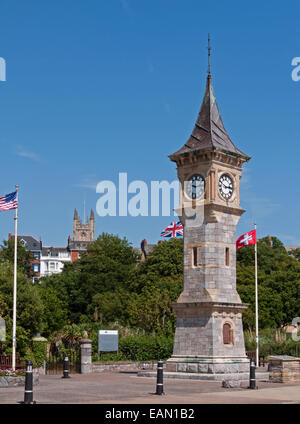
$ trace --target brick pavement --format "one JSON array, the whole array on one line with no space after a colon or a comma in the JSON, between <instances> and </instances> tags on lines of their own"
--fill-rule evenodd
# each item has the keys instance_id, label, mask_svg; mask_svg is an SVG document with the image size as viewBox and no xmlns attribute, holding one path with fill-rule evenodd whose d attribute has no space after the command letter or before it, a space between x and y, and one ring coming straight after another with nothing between
<instances>
[{"instance_id":1,"label":"brick pavement","mask_svg":"<svg viewBox=\"0 0 300 424\"><path fill-rule=\"evenodd\" d=\"M164 383L165 395L161 396L155 396L156 378L138 377L133 373L104 372L84 375L80 374L73 374L70 379L61 379L61 375L40 376L40 383L34 387L34 399L39 404L155 404L241 404L300 403L300 384L290 385L275 383L258 382L259 390L250 390L246 388L232 389L224 389L219 382L208 382L188 380L166 379ZM24 399L24 387L0 388L0 404L14 404Z\"/></svg>"}]
</instances>

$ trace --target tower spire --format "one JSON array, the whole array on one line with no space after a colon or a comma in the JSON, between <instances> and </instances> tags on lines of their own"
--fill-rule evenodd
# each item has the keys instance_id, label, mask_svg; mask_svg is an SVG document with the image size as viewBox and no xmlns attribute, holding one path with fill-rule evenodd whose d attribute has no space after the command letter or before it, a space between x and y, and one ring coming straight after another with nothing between
<instances>
[{"instance_id":1,"label":"tower spire","mask_svg":"<svg viewBox=\"0 0 300 424\"><path fill-rule=\"evenodd\" d=\"M238 149L231 140L224 126L213 89L212 85L210 56L211 56L210 36L208 33L208 72L205 92L201 107L194 128L190 137L183 147L169 157L172 161L176 161L179 156L185 156L190 153L194 154L201 151L212 150L218 150L241 157L246 161L250 159L250 157Z\"/></svg>"},{"instance_id":2,"label":"tower spire","mask_svg":"<svg viewBox=\"0 0 300 424\"><path fill-rule=\"evenodd\" d=\"M86 221L85 214L86 216L85 211L85 197L84 195L83 208L83 222L85 225Z\"/></svg>"},{"instance_id":3,"label":"tower spire","mask_svg":"<svg viewBox=\"0 0 300 424\"><path fill-rule=\"evenodd\" d=\"M210 59L211 53L210 40L210 36L208 32L208 48L207 46L208 52L208 74L210 77L211 73L211 66Z\"/></svg>"}]
</instances>

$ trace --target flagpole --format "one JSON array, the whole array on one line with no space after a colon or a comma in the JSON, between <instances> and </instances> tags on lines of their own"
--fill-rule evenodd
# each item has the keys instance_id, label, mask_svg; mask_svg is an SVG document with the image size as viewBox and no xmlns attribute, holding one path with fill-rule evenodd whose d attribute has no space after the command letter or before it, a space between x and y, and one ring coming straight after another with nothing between
<instances>
[{"instance_id":1,"label":"flagpole","mask_svg":"<svg viewBox=\"0 0 300 424\"><path fill-rule=\"evenodd\" d=\"M256 242L254 246L255 256L255 317L256 337L256 367L259 367L259 343L258 324L258 285L257 266L257 239L256 237ZM256 223L254 223L255 233L256 231Z\"/></svg>"},{"instance_id":2,"label":"flagpole","mask_svg":"<svg viewBox=\"0 0 300 424\"><path fill-rule=\"evenodd\" d=\"M16 363L16 317L17 295L17 232L18 212L18 202L15 211L15 215L14 219L15 223L15 234L14 255L14 276L13 297L13 329L12 350L12 367L13 371L15 371ZM16 191L18 191L18 185L16 185Z\"/></svg>"}]
</instances>

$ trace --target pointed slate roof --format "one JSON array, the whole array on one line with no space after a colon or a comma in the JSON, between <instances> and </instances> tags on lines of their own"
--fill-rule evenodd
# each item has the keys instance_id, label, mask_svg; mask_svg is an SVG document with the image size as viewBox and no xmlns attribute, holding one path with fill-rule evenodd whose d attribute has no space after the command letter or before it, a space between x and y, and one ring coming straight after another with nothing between
<instances>
[{"instance_id":1,"label":"pointed slate roof","mask_svg":"<svg viewBox=\"0 0 300 424\"><path fill-rule=\"evenodd\" d=\"M193 130L190 137L183 147L173 154L169 156L171 160L175 161L177 157L186 154L203 150L213 150L217 149L237 156L242 157L246 160L250 160L250 157L241 151L234 145L225 129L218 107L212 85L211 76L210 72L207 77L207 82L206 89L201 108Z\"/></svg>"}]
</instances>

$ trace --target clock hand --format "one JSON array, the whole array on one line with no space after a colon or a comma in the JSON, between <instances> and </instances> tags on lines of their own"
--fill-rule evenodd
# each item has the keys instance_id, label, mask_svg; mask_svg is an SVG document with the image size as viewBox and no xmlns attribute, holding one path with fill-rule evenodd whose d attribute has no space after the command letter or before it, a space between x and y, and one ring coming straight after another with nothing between
<instances>
[{"instance_id":1,"label":"clock hand","mask_svg":"<svg viewBox=\"0 0 300 424\"><path fill-rule=\"evenodd\" d=\"M227 187L222 181L222 185L226 188L230 189L231 187L228 185Z\"/></svg>"}]
</instances>

